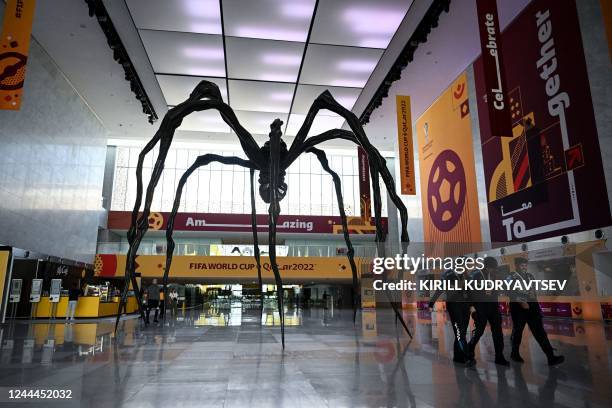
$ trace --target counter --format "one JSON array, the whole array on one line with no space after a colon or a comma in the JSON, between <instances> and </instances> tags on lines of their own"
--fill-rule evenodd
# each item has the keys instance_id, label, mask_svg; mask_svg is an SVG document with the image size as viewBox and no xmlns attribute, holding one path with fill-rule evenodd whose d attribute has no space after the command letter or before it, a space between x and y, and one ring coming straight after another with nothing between
<instances>
[{"instance_id":1,"label":"counter","mask_svg":"<svg viewBox=\"0 0 612 408\"><path fill-rule=\"evenodd\" d=\"M112 298L118 301L101 302L99 296L81 296L78 301L75 313L75 318L93 318L113 316L117 316L119 304L118 298ZM48 296L42 296L37 306L33 306L35 310L34 318L50 318L51 305ZM61 296L60 300L57 304L55 318L65 318L68 305L68 296ZM132 296L127 299L127 313L135 313L138 309L136 298Z\"/></svg>"}]
</instances>

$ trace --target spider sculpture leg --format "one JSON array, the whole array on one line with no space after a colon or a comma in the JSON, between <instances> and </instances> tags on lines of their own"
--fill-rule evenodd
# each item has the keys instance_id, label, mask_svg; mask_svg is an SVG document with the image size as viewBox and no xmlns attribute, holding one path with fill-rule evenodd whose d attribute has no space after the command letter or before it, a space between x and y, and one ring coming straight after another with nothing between
<instances>
[{"instance_id":1,"label":"spider sculpture leg","mask_svg":"<svg viewBox=\"0 0 612 408\"><path fill-rule=\"evenodd\" d=\"M337 173L330 168L327 157L323 151L316 148L312 148L308 151L316 155L321 165L326 172L331 175L333 180L341 219L342 223L344 239L347 247L347 255L350 265L352 274L353 294L353 319L355 324L359 295L359 285L356 265L354 259L354 249L350 240L347 219L344 208L341 184L340 178Z\"/></svg>"},{"instance_id":2,"label":"spider sculpture leg","mask_svg":"<svg viewBox=\"0 0 612 408\"><path fill-rule=\"evenodd\" d=\"M270 160L269 171L270 175L269 202L269 257L271 266L275 279L277 294L277 303L281 327L281 336L282 348L284 349L285 345L284 336L284 318L283 295L283 288L282 281L276 259L276 230L278 217L280 213L280 209L278 193L280 158L280 143L281 135L280 126L275 130L270 131L270 149L269 156Z\"/></svg>"},{"instance_id":3,"label":"spider sculpture leg","mask_svg":"<svg viewBox=\"0 0 612 408\"><path fill-rule=\"evenodd\" d=\"M379 182L379 175L378 164L370 165L370 170L372 181L376 230L376 239L378 250L378 257L385 257L384 236L381 215L381 198ZM412 335L403 318L396 302L391 297L388 291L386 289L384 292L395 314L396 322L398 319L411 339ZM383 281L386 281L387 271L382 274Z\"/></svg>"},{"instance_id":4,"label":"spider sculpture leg","mask_svg":"<svg viewBox=\"0 0 612 408\"><path fill-rule=\"evenodd\" d=\"M399 212L402 226L401 235L401 241L407 243L409 239L407 231L407 210L396 193L393 180L386 166L386 161L369 141L357 117L335 101L331 93L325 90L315 101L309 110L305 122L298 132L294 140L283 164L287 166L309 147L313 147L313 144L306 141L307 134L318 111L322 109L327 109L338 114L347 120L352 133L344 131L333 131L322 137L318 138L317 143L337 138L348 139L363 147L367 154L370 165L373 183L377 188L374 192L374 201L378 200L380 206L380 189L378 185L378 177L380 173L389 193ZM376 230L376 239L379 244L379 257L383 252L384 248L381 244L385 238L383 233L380 210L375 212ZM391 302L392 308L408 334L412 336L395 303Z\"/></svg>"},{"instance_id":5,"label":"spider sculpture leg","mask_svg":"<svg viewBox=\"0 0 612 408\"><path fill-rule=\"evenodd\" d=\"M132 280L141 313L143 314L141 298L135 281L135 260L139 245L148 228L148 219L154 191L163 170L165 159L169 150L176 129L181 123L184 117L195 111L214 109L218 110L224 120L235 132L247 156L258 163L262 163L259 147L250 134L239 123L232 109L222 101L221 94L217 85L207 81L201 81L196 87L188 99L170 110L164 117L159 129L154 137L143 151L145 154L153 148L158 141L160 141L159 155L154 167L151 178L147 188L144 206L141 216L137 217L142 199L142 167L144 156L139 160L137 170L137 187L140 182L140 189L137 188L137 195L132 216L132 222L128 238L131 242L126 262L125 277L126 283L121 297L118 316L115 327L115 333L118 327L119 318L127 300L128 282Z\"/></svg>"},{"instance_id":6,"label":"spider sculpture leg","mask_svg":"<svg viewBox=\"0 0 612 408\"><path fill-rule=\"evenodd\" d=\"M260 251L258 241L257 223L256 216L255 192L254 185L254 177L255 169L250 169L250 182L251 204L251 213L252 229L254 244L254 256L256 261L257 269L258 280L260 295L260 309L263 314L264 298L262 281L261 272L261 266Z\"/></svg>"},{"instance_id":7,"label":"spider sculpture leg","mask_svg":"<svg viewBox=\"0 0 612 408\"><path fill-rule=\"evenodd\" d=\"M141 316L144 318L144 312L135 274L135 258L141 240L148 227L148 210L145 202L145 215L138 218L142 197L143 188L142 177L142 170L145 157L161 139L160 150L152 176L154 183L150 183L147 189L147 197L152 196L151 185L153 190L159 179L167 153L171 143L175 128L179 126L182 118L174 112L180 112L180 108L203 98L210 98L211 100L222 101L220 90L215 84L207 81L202 81L196 87L188 99L166 114L158 130L139 155L136 170L136 181L137 187L136 198L131 217L131 224L127 235L129 246L126 264L125 275L126 284L122 295L118 314L121 315L127 296L127 291L130 279L134 290Z\"/></svg>"},{"instance_id":8,"label":"spider sculpture leg","mask_svg":"<svg viewBox=\"0 0 612 408\"><path fill-rule=\"evenodd\" d=\"M253 164L250 162L237 157L229 157L212 154L206 154L198 157L189 169L182 175L179 181L173 205L172 211L167 223L166 232L167 247L166 256L166 262L162 281L164 293L166 293L168 277L170 271L175 243L172 237L174 227L174 223L180 204L183 189L190 175L197 169L213 162L217 162L228 165L236 165L252 169Z\"/></svg>"},{"instance_id":9,"label":"spider sculpture leg","mask_svg":"<svg viewBox=\"0 0 612 408\"><path fill-rule=\"evenodd\" d=\"M283 163L283 168L287 168L300 154L306 151L308 143L306 138L318 111L322 109L327 109L343 117L347 122L353 134L345 131L341 132L330 132L324 141L338 138L351 139L357 144L363 147L367 154L370 164L377 164L380 173L392 199L399 211L402 226L401 237L401 241L405 242L409 241L407 230L407 210L395 192L394 182L386 166L385 161L378 151L369 141L356 115L346 109L335 100L328 90L318 96L309 110L304 123L298 132Z\"/></svg>"}]
</instances>

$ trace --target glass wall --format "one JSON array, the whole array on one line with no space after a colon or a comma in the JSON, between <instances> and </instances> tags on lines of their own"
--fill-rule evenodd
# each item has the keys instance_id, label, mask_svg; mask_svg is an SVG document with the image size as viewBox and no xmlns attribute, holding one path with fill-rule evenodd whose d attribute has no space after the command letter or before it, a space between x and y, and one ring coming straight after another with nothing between
<instances>
[{"instance_id":1,"label":"glass wall","mask_svg":"<svg viewBox=\"0 0 612 408\"><path fill-rule=\"evenodd\" d=\"M195 171L190 177L186 184L183 192L179 211L184 212L249 214L251 210L250 201L250 171L244 168L213 163ZM332 178L322 168L314 154L304 154L288 169L285 181L289 187L286 197L281 201L281 214L300 215L339 215L338 207ZM210 153L226 156L235 156L246 158L242 152L218 151L177 148L169 151L163 174L157 186L151 210L166 212L171 211L177 186L181 176L199 155ZM117 152L111 210L116 211L131 211L135 199L136 185L135 170L141 147L117 147ZM356 155L327 154L331 168L341 176L345 211L348 216L359 216L358 164ZM147 156L143 168L143 179L146 185L151 175L154 160L157 155L155 150ZM257 193L256 201L257 213L264 214L269 210ZM386 199L383 199L383 215L386 215ZM256 171L256 192L258 187ZM381 182L381 192L385 189Z\"/></svg>"}]
</instances>

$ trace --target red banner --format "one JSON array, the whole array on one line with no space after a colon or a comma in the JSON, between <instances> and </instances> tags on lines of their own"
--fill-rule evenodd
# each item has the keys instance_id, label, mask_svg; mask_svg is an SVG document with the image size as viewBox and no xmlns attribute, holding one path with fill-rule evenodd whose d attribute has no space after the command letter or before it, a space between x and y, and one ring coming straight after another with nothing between
<instances>
[{"instance_id":1,"label":"red banner","mask_svg":"<svg viewBox=\"0 0 612 408\"><path fill-rule=\"evenodd\" d=\"M498 137L512 137L512 132L505 80L504 66L502 56L502 48L499 23L496 0L477 0L477 15L480 37L486 94L486 100L489 117L491 132L492 135Z\"/></svg>"},{"instance_id":2,"label":"red banner","mask_svg":"<svg viewBox=\"0 0 612 408\"><path fill-rule=\"evenodd\" d=\"M473 64L479 116L484 172L487 190L491 242L519 241L534 240L608 226L612 223L606 188L605 176L594 114L575 1L540 0L529 4L503 32L503 52L506 58L505 71L509 91L507 95L511 108L512 132L511 137L500 138L491 133L489 110L484 101L484 96L488 94L484 64L485 58L480 58Z\"/></svg>"},{"instance_id":3,"label":"red banner","mask_svg":"<svg viewBox=\"0 0 612 408\"><path fill-rule=\"evenodd\" d=\"M179 231L196 231L209 232L213 231L230 232L252 232L251 214L218 214L196 213L178 213L174 222L174 230ZM302 216L280 215L277 227L277 233L297 233L342 234L342 229L341 217L337 216ZM129 230L131 219L131 212L123 211L110 211L108 218L108 228L112 230ZM365 223L361 217L348 217L349 233L360 234L375 234L375 227L369 218ZM164 212L151 212L149 219L149 228L153 230L165 230L170 213ZM257 226L258 232L268 232L268 216L259 214L257 218ZM383 217L383 228L387 233L387 218Z\"/></svg>"}]
</instances>

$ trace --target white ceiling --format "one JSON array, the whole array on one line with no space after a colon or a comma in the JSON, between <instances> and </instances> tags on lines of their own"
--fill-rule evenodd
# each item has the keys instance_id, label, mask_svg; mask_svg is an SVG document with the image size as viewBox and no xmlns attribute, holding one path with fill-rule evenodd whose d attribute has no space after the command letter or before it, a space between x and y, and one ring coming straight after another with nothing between
<instances>
[{"instance_id":1,"label":"white ceiling","mask_svg":"<svg viewBox=\"0 0 612 408\"><path fill-rule=\"evenodd\" d=\"M244 127L254 134L267 135L272 120L279 117L285 124L285 135L295 136L313 100L327 88L346 109L352 109L411 5L413 0L381 0L377 1L341 0L319 0L317 9L315 0L126 0L127 8L140 37L167 106L173 106L186 99L194 86L202 79L213 81L221 88L224 100L230 104ZM206 133L229 133L230 129L213 113L201 113L185 119L179 130ZM343 126L344 120L329 111L322 111L313 126L313 133ZM312 35L307 37L312 24Z\"/></svg>"}]
</instances>

